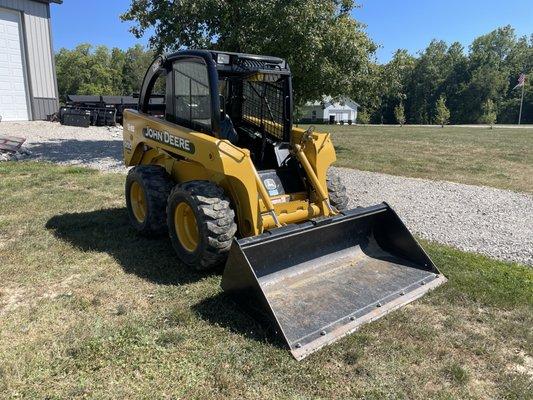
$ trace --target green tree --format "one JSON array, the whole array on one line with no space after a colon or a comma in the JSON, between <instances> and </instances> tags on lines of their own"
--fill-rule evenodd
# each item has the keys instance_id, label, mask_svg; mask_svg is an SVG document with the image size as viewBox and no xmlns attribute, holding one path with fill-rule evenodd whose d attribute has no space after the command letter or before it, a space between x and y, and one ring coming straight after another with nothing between
<instances>
[{"instance_id":1,"label":"green tree","mask_svg":"<svg viewBox=\"0 0 533 400\"><path fill-rule=\"evenodd\" d=\"M448 56L448 47L446 43L442 41L433 40L420 56L417 61L407 84L407 99L406 103L407 119L410 123L425 124L431 123L431 118L435 104L442 91L442 86L451 69Z\"/></svg>"},{"instance_id":2,"label":"green tree","mask_svg":"<svg viewBox=\"0 0 533 400\"><path fill-rule=\"evenodd\" d=\"M466 114L465 119L472 121L478 121L482 118L483 106L490 98L495 104L496 108L503 101L509 90L509 83L510 67L508 61L513 48L516 44L516 36L513 28L509 26L505 26L475 39L470 47L469 62L469 69L470 81L463 97L463 112Z\"/></svg>"},{"instance_id":3,"label":"green tree","mask_svg":"<svg viewBox=\"0 0 533 400\"><path fill-rule=\"evenodd\" d=\"M295 101L300 104L309 100L319 100L325 94L335 97L351 94L356 88L359 76L367 69L371 55L375 52L376 46L368 37L361 24L352 17L351 13L355 6L354 0L274 0L266 1L244 0L201 0L181 1L155 0L132 0L129 10L121 16L123 20L135 22L131 32L139 38L153 31L150 41L151 46L160 52L186 48L211 48L220 50L275 55L289 60L294 78Z\"/></svg>"},{"instance_id":4,"label":"green tree","mask_svg":"<svg viewBox=\"0 0 533 400\"><path fill-rule=\"evenodd\" d=\"M125 66L126 62L125 52L118 48L113 48L111 51L109 60L106 64L108 68L112 74L110 78L110 83L113 90L113 94L116 93L122 94L124 89L123 76L123 70Z\"/></svg>"},{"instance_id":5,"label":"green tree","mask_svg":"<svg viewBox=\"0 0 533 400\"><path fill-rule=\"evenodd\" d=\"M406 123L405 111L403 103L401 103L395 107L394 112L395 117L397 122L398 123L402 126Z\"/></svg>"},{"instance_id":6,"label":"green tree","mask_svg":"<svg viewBox=\"0 0 533 400\"><path fill-rule=\"evenodd\" d=\"M65 100L67 94L77 94L81 85L85 82L90 82L91 78L89 68L88 69L89 63L91 46L88 44L81 44L73 50L61 49L55 56L59 94L61 99Z\"/></svg>"},{"instance_id":7,"label":"green tree","mask_svg":"<svg viewBox=\"0 0 533 400\"><path fill-rule=\"evenodd\" d=\"M528 39L526 36L519 38L516 44L511 50L507 60L509 68L509 92L498 108L498 121L501 123L517 123L520 104L521 92L520 88L513 90L517 83L518 76L522 73L526 73L528 78L526 80L524 102L524 107L522 117L522 123L533 123L533 87L532 83L533 75L533 33Z\"/></svg>"},{"instance_id":8,"label":"green tree","mask_svg":"<svg viewBox=\"0 0 533 400\"><path fill-rule=\"evenodd\" d=\"M107 95L129 95L139 91L145 74L154 57L154 53L150 51L145 51L142 46L138 45L131 48L126 51L116 48L110 49L104 46L94 47L88 44L82 44L71 50L62 48L56 55L56 67L60 97L64 102L68 94Z\"/></svg>"},{"instance_id":9,"label":"green tree","mask_svg":"<svg viewBox=\"0 0 533 400\"><path fill-rule=\"evenodd\" d=\"M124 54L125 60L124 66L122 70L123 93L128 94L139 93L143 80L147 70L153 61L156 55L151 49L147 51L139 44L128 49Z\"/></svg>"},{"instance_id":10,"label":"green tree","mask_svg":"<svg viewBox=\"0 0 533 400\"><path fill-rule=\"evenodd\" d=\"M456 42L450 45L447 52L446 61L449 65L447 69L447 75L440 87L441 95L444 95L446 99L446 104L450 111L450 122L454 124L467 122L468 116L463 114L464 106L464 95L470 78L469 73L469 60L464 51L464 47L460 43Z\"/></svg>"},{"instance_id":11,"label":"green tree","mask_svg":"<svg viewBox=\"0 0 533 400\"><path fill-rule=\"evenodd\" d=\"M381 74L378 79L380 80L380 91L382 100L379 107L374 112L374 121L379 116L383 115L384 123L393 123L397 122L395 111L395 107L400 103L405 102L407 89L406 87L408 78L412 73L415 63L415 58L409 54L406 50L398 50L394 55L391 61L385 65L380 70Z\"/></svg>"},{"instance_id":12,"label":"green tree","mask_svg":"<svg viewBox=\"0 0 533 400\"><path fill-rule=\"evenodd\" d=\"M104 46L97 46L94 51L88 54L86 67L90 75L90 79L81 82L78 90L78 94L93 95L112 95L116 93L117 87L113 85L119 82L114 75L114 71L112 65L112 56L110 50Z\"/></svg>"},{"instance_id":13,"label":"green tree","mask_svg":"<svg viewBox=\"0 0 533 400\"><path fill-rule=\"evenodd\" d=\"M441 95L437 101L436 103L435 110L435 121L443 127L444 127L444 125L449 123L450 117L450 112L446 105L446 101L445 97Z\"/></svg>"},{"instance_id":14,"label":"green tree","mask_svg":"<svg viewBox=\"0 0 533 400\"><path fill-rule=\"evenodd\" d=\"M369 123L373 119L377 118L376 115L380 113L383 101L383 80L381 75L383 67L375 63L369 63L359 75L355 78L349 97L361 104L363 111L363 115L367 119L366 123Z\"/></svg>"},{"instance_id":15,"label":"green tree","mask_svg":"<svg viewBox=\"0 0 533 400\"><path fill-rule=\"evenodd\" d=\"M88 44L81 44L72 50L62 49L56 54L56 66L59 92L61 100L66 100L66 96L70 94L105 95L116 94L120 89L121 84L120 79L121 75L119 59L120 50L116 49L110 51L106 46L99 46L95 48Z\"/></svg>"},{"instance_id":16,"label":"green tree","mask_svg":"<svg viewBox=\"0 0 533 400\"><path fill-rule=\"evenodd\" d=\"M370 116L367 111L362 110L358 112L357 119L357 123L362 124L368 124L370 121Z\"/></svg>"},{"instance_id":17,"label":"green tree","mask_svg":"<svg viewBox=\"0 0 533 400\"><path fill-rule=\"evenodd\" d=\"M448 47L444 42L434 41L413 61L414 65L410 73L405 76L402 84L406 93L405 109L407 121L411 123L430 123L436 102L442 95L446 97L446 104L450 111L452 123L477 123L482 118L483 106L488 99L492 100L497 111L497 120L501 122L515 123L518 118L520 95L518 90L512 90L520 73L533 76L533 36L517 38L513 27L505 26L474 39L467 54L459 43L453 43ZM390 95L388 83L391 79L389 75L383 74L379 77L386 82L380 82L381 98L375 102L378 106L376 113L384 115L387 122L387 112ZM523 115L524 121L533 121L531 97L526 83Z\"/></svg>"},{"instance_id":18,"label":"green tree","mask_svg":"<svg viewBox=\"0 0 533 400\"><path fill-rule=\"evenodd\" d=\"M488 99L483 103L482 108L482 112L480 117L479 120L480 123L488 124L491 126L491 130L497 119L497 112L496 107L494 103L491 99Z\"/></svg>"}]
</instances>

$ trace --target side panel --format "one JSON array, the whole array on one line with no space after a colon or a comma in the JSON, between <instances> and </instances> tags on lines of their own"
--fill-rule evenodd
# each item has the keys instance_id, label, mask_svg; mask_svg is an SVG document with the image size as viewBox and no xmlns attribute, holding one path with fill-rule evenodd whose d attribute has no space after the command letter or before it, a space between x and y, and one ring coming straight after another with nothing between
<instances>
[{"instance_id":1,"label":"side panel","mask_svg":"<svg viewBox=\"0 0 533 400\"><path fill-rule=\"evenodd\" d=\"M314 132L312 136L312 141L305 143L304 148L304 152L309 162L313 168L320 182L324 188L327 188L327 172L329 168L336 160L335 150L329 133ZM302 137L306 130L299 128L293 128L291 138L292 144L300 143Z\"/></svg>"},{"instance_id":2,"label":"side panel","mask_svg":"<svg viewBox=\"0 0 533 400\"><path fill-rule=\"evenodd\" d=\"M35 120L46 120L47 116L52 114L56 112L59 108L59 103L57 98L40 98L34 97L33 118Z\"/></svg>"},{"instance_id":3,"label":"side panel","mask_svg":"<svg viewBox=\"0 0 533 400\"><path fill-rule=\"evenodd\" d=\"M240 234L244 237L255 236L278 225L271 214L266 213L269 209L258 189L265 191L262 183L252 162L249 151L235 146L228 141L219 139L163 120L157 119L137 111L127 110L124 114L124 157L127 167L142 164L156 164L165 167L177 183L192 180L208 180L216 183L223 188L232 200L237 216ZM322 207L322 201L312 198L307 198L305 193L290 194L290 201L280 196L270 196L271 206L279 221L283 225L302 222L321 216L328 215ZM304 151L322 187L327 188L326 178L328 168L335 160L335 153L329 133L314 133L311 141L305 142ZM299 141L304 131L297 129L293 131L294 140Z\"/></svg>"},{"instance_id":4,"label":"side panel","mask_svg":"<svg viewBox=\"0 0 533 400\"><path fill-rule=\"evenodd\" d=\"M28 62L30 70L31 80L31 84L34 98L45 99L57 99L57 96L53 63L52 46L50 38L49 22L46 13L44 16L40 15L25 13L24 18L25 30L28 52ZM46 10L47 5L42 5Z\"/></svg>"},{"instance_id":5,"label":"side panel","mask_svg":"<svg viewBox=\"0 0 533 400\"><path fill-rule=\"evenodd\" d=\"M177 182L181 182L193 179L205 179L216 183L221 186L232 199L238 215L239 229L243 236L254 236L262 231L259 208L259 197L254 174L255 170L248 151L234 146L229 141L221 140L205 134L189 130L183 127L142 114L136 111L128 110L124 114L124 158L127 166L142 164L158 164L164 166Z\"/></svg>"}]
</instances>

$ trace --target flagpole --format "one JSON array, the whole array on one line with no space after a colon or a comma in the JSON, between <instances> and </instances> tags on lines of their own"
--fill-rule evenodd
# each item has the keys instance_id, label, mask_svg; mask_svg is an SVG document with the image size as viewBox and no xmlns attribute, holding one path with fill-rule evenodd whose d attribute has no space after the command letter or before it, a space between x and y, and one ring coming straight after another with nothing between
<instances>
[{"instance_id":1,"label":"flagpole","mask_svg":"<svg viewBox=\"0 0 533 400\"><path fill-rule=\"evenodd\" d=\"M521 120L523 105L524 94L525 82L522 85L521 101L520 105L519 118L518 125L522 124L521 123Z\"/></svg>"}]
</instances>

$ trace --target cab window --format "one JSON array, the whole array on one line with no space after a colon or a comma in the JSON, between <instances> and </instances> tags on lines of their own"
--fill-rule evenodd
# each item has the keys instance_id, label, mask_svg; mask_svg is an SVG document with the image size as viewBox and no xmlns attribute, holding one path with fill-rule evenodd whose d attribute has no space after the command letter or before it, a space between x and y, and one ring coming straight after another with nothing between
<instances>
[{"instance_id":1,"label":"cab window","mask_svg":"<svg viewBox=\"0 0 533 400\"><path fill-rule=\"evenodd\" d=\"M208 71L204 61L200 59L188 59L176 61L173 66L174 76L174 115L177 123L194 129L205 130L211 131L211 106L209 84Z\"/></svg>"}]
</instances>

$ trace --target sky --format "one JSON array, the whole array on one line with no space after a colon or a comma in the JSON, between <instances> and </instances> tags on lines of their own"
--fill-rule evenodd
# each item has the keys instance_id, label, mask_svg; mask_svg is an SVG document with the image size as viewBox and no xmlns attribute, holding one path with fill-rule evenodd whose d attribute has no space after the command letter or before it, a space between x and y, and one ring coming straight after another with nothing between
<instances>
[{"instance_id":1,"label":"sky","mask_svg":"<svg viewBox=\"0 0 533 400\"><path fill-rule=\"evenodd\" d=\"M459 41L467 48L474 38L500 27L510 24L515 28L518 35L531 35L533 31L533 0L525 0L359 0L360 7L353 12L354 17L365 24L367 33L380 47L377 52L378 61L384 63L389 61L396 50L400 48L406 49L413 55L425 48L432 39L442 39L449 43ZM70 49L81 43L101 44L111 47L127 48L139 43L147 45L148 37L138 40L128 31L130 24L121 22L118 16L129 8L130 0L92 0L88 2L80 0L64 0L63 5L51 5L54 46L56 50L65 47Z\"/></svg>"}]
</instances>

